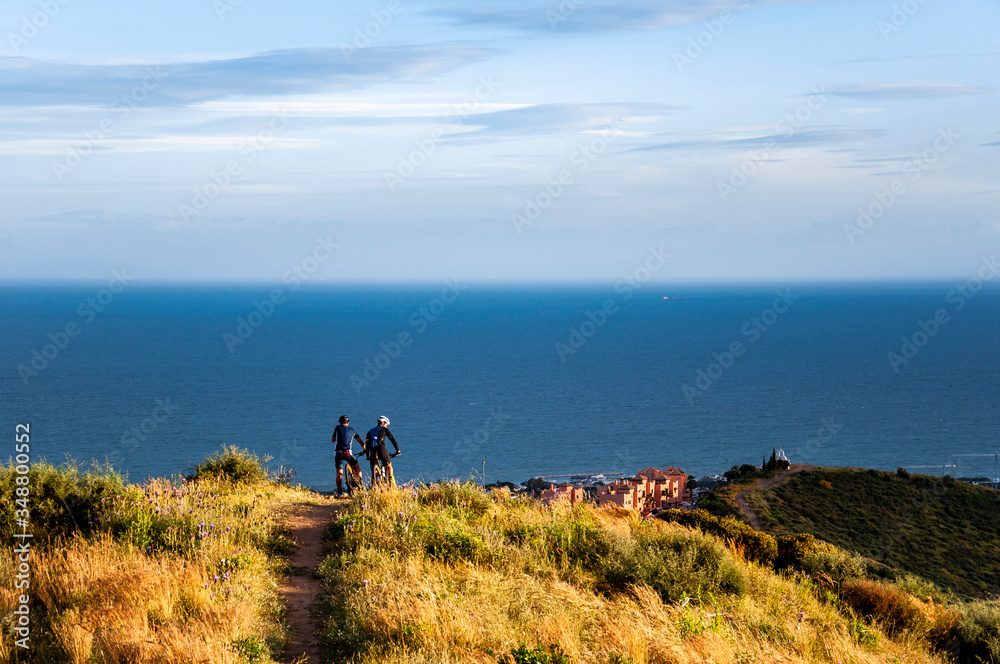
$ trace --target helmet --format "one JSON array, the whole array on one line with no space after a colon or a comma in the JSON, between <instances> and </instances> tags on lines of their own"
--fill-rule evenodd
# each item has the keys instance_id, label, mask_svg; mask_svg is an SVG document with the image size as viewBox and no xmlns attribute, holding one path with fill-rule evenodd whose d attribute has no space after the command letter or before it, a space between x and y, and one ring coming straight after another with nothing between
<instances>
[{"instance_id":1,"label":"helmet","mask_svg":"<svg viewBox=\"0 0 1000 664\"><path fill-rule=\"evenodd\" d=\"M390 423L388 418L384 416L379 416L378 421L377 419L378 424L380 424L386 427L388 427Z\"/></svg>"},{"instance_id":2,"label":"helmet","mask_svg":"<svg viewBox=\"0 0 1000 664\"><path fill-rule=\"evenodd\" d=\"M343 424L349 421L349 419L347 415L341 415L339 418L339 423Z\"/></svg>"}]
</instances>

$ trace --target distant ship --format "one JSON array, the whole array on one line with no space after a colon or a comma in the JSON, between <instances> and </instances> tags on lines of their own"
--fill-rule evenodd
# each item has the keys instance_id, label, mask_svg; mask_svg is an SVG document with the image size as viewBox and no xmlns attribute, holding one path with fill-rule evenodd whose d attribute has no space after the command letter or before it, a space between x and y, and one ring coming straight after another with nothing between
<instances>
[{"instance_id":1,"label":"distant ship","mask_svg":"<svg viewBox=\"0 0 1000 664\"><path fill-rule=\"evenodd\" d=\"M686 301L686 298L682 298L668 297L664 296L666 297L661 298L665 301Z\"/></svg>"}]
</instances>

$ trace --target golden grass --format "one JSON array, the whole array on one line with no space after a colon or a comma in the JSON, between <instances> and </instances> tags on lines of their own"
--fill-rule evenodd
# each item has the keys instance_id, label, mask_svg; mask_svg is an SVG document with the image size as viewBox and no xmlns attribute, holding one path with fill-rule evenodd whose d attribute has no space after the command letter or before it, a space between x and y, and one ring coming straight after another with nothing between
<instances>
[{"instance_id":1,"label":"golden grass","mask_svg":"<svg viewBox=\"0 0 1000 664\"><path fill-rule=\"evenodd\" d=\"M541 549L514 545L503 534L525 526L555 529L572 520L588 521L610 538L637 539L675 536L711 539L711 546L722 547L721 542L671 523L639 520L634 514L585 506L573 509L558 503L551 509L496 495L486 508L464 490L451 503L426 500L423 488L418 498L408 489L357 500L348 518L356 521L338 542L339 551L328 560L324 570L332 595L327 635L333 654L360 664L444 662L514 662L510 652L520 644L547 647L580 664L656 664L782 662L924 663L937 661L917 635L905 634L891 638L870 626L861 637L839 610L818 600L813 586L802 580L776 575L725 550L727 563L735 565L747 583L744 595L705 594L670 603L648 585L634 584L609 590L599 586L598 573L561 567ZM477 561L464 558L443 560L428 553L425 521L438 521L452 529L463 527L489 544L490 555Z\"/></svg>"},{"instance_id":2,"label":"golden grass","mask_svg":"<svg viewBox=\"0 0 1000 664\"><path fill-rule=\"evenodd\" d=\"M281 600L276 589L282 564L264 549L269 537L279 527L278 512L287 505L316 500L315 494L267 482L236 487L214 479L187 483L154 480L141 487L130 486L104 512L106 526L85 537L78 534L59 538L50 546L32 550L32 662L135 664L272 662L268 649L279 652L286 638ZM0 611L8 615L17 602L12 561L6 557L0 565ZM6 637L0 662L21 661Z\"/></svg>"}]
</instances>

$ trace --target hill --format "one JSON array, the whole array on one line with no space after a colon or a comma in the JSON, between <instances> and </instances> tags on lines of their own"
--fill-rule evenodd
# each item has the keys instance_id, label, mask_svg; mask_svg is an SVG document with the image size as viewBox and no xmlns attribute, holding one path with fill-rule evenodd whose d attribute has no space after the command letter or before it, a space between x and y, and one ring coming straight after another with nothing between
<instances>
[{"instance_id":1,"label":"hill","mask_svg":"<svg viewBox=\"0 0 1000 664\"><path fill-rule=\"evenodd\" d=\"M356 496L330 531L332 551L319 570L326 586L324 642L332 661L367 663L480 662L484 664L662 664L688 662L942 662L942 651L962 662L1000 662L1000 641L993 651L987 640L997 638L1000 616L993 604L953 605L918 599L900 585L863 578L865 566L845 552L802 536L776 541L732 519L714 519L703 512L676 513L703 516L694 528L662 519L641 519L633 512L558 501L551 507L500 489L488 493L477 485L453 483ZM920 594L930 585L911 580ZM783 563L801 564L806 573Z\"/></svg>"},{"instance_id":2,"label":"hill","mask_svg":"<svg viewBox=\"0 0 1000 664\"><path fill-rule=\"evenodd\" d=\"M972 596L1000 596L1000 491L943 478L859 469L835 468L818 468L786 475L776 482L771 479L750 487L738 487L749 507L756 515L765 531L781 534L804 532L892 567L919 575L960 593ZM731 501L735 486L728 489Z\"/></svg>"},{"instance_id":3,"label":"hill","mask_svg":"<svg viewBox=\"0 0 1000 664\"><path fill-rule=\"evenodd\" d=\"M1000 609L995 602L968 602L944 595L922 579L871 580L857 557L807 536L771 537L735 520L714 518L703 511L664 513L664 519L643 519L633 512L558 501L552 506L507 491L454 483L360 491L348 500L332 501L268 475L255 456L231 448L200 463L193 474L131 484L108 468L0 467L0 535L10 541L22 527L14 517L19 487L30 487L32 542L27 571L12 555L0 560L0 662L25 661L14 639L23 628L31 631L30 661L49 664L106 662L264 664L296 660L289 648L300 636L289 624L298 605L314 600L327 662L409 664L471 662L486 664L617 664L833 662L926 664L943 661L1000 663ZM292 568L285 556L303 541L293 510L309 505L322 507L328 524L328 551L317 568ZM315 570L321 585L304 597L280 591L290 580ZM17 574L30 575L30 591L16 591ZM21 627L17 612L25 605L30 614L30 627Z\"/></svg>"}]
</instances>

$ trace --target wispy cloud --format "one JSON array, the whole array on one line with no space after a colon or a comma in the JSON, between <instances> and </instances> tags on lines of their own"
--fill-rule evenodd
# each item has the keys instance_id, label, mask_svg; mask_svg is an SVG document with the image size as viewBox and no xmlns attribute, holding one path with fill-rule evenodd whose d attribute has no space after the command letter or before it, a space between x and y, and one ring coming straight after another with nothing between
<instances>
[{"instance_id":1,"label":"wispy cloud","mask_svg":"<svg viewBox=\"0 0 1000 664\"><path fill-rule=\"evenodd\" d=\"M829 128L804 131L792 134L783 133L777 134L766 134L740 138L718 139L697 139L677 141L634 148L631 151L687 150L713 148L721 149L761 147L776 144L780 146L804 148L867 141L882 136L884 132L880 130L855 128Z\"/></svg>"},{"instance_id":2,"label":"wispy cloud","mask_svg":"<svg viewBox=\"0 0 1000 664\"><path fill-rule=\"evenodd\" d=\"M826 93L836 96L877 100L901 100L928 99L968 95L984 94L993 92L997 89L969 85L940 83L884 83L874 84L845 86L830 89Z\"/></svg>"},{"instance_id":3,"label":"wispy cloud","mask_svg":"<svg viewBox=\"0 0 1000 664\"><path fill-rule=\"evenodd\" d=\"M749 6L793 2L809 2L813 0L704 0L654 0L593 2L589 0L577 0L569 4L571 11L564 8L568 5L558 0L529 0L471 6L461 5L432 9L429 13L446 18L460 25L511 29L522 31L603 32L627 30L642 30L687 25L727 10L745 9Z\"/></svg>"},{"instance_id":4,"label":"wispy cloud","mask_svg":"<svg viewBox=\"0 0 1000 664\"><path fill-rule=\"evenodd\" d=\"M994 57L1000 56L1000 51L987 51L989 52L971 53L945 52L928 54L897 54L877 56L872 56L842 61L846 64L899 61L904 60L940 59L963 58Z\"/></svg>"},{"instance_id":5,"label":"wispy cloud","mask_svg":"<svg viewBox=\"0 0 1000 664\"><path fill-rule=\"evenodd\" d=\"M0 99L4 105L110 105L114 99L152 75L162 78L164 83L145 101L144 105L177 106L235 97L252 97L317 93L364 87L381 82L440 74L485 57L493 51L484 48L458 44L442 44L430 46L371 47L348 63L338 48L306 48L277 51L233 59L151 65L138 64L102 65L55 64L16 57L0 58Z\"/></svg>"},{"instance_id":6,"label":"wispy cloud","mask_svg":"<svg viewBox=\"0 0 1000 664\"><path fill-rule=\"evenodd\" d=\"M471 129L451 138L452 141L510 138L533 136L569 135L604 129L622 122L638 122L655 119L682 110L686 107L644 103L593 103L589 104L542 104L477 114L464 122Z\"/></svg>"}]
</instances>

